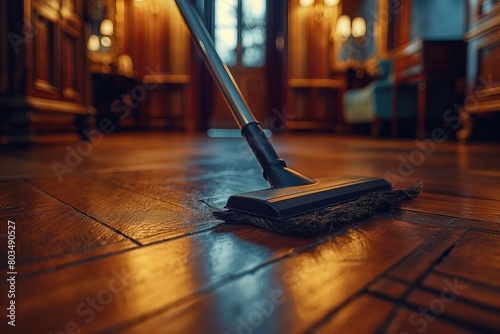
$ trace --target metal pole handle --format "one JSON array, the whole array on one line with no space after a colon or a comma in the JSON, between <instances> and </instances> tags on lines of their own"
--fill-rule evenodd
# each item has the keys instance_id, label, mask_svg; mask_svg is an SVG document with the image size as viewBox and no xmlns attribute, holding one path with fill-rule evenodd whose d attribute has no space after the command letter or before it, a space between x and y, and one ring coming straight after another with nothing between
<instances>
[{"instance_id":1,"label":"metal pole handle","mask_svg":"<svg viewBox=\"0 0 500 334\"><path fill-rule=\"evenodd\" d=\"M230 108L232 114L242 131L242 134L248 143L261 166L263 170L264 178L269 182L272 187L280 187L315 183L315 181L302 175L286 166L286 164L278 155L267 138L262 128L250 110L229 70L217 54L214 44L207 30L193 5L187 0L175 0L178 7L195 41L195 44L200 52L212 75L219 85Z\"/></svg>"},{"instance_id":2,"label":"metal pole handle","mask_svg":"<svg viewBox=\"0 0 500 334\"><path fill-rule=\"evenodd\" d=\"M177 5L189 28L199 50L205 62L208 66L212 75L221 89L233 115L238 125L241 129L250 123L257 121L243 97L237 84L226 65L220 58L216 50L212 39L193 5L187 0L176 0Z\"/></svg>"}]
</instances>

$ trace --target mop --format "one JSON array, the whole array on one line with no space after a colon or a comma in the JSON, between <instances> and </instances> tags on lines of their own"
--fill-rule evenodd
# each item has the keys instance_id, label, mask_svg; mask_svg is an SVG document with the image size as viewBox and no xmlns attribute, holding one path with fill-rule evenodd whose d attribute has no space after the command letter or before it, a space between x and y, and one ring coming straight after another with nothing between
<instances>
[{"instance_id":1,"label":"mop","mask_svg":"<svg viewBox=\"0 0 500 334\"><path fill-rule=\"evenodd\" d=\"M212 76L217 83L244 137L252 150L263 171L263 175L271 188L229 196L225 210L213 209L213 216L231 224L248 224L285 235L312 237L329 231L342 224L365 219L382 212L390 211L397 207L402 201L412 199L417 196L421 189L422 184L418 183L404 190L395 190L389 182L381 178L351 176L322 178L314 180L288 167L283 159L279 157L250 109L229 70L217 53L212 40L193 4L186 0L176 0L177 5L191 33L195 44Z\"/></svg>"}]
</instances>

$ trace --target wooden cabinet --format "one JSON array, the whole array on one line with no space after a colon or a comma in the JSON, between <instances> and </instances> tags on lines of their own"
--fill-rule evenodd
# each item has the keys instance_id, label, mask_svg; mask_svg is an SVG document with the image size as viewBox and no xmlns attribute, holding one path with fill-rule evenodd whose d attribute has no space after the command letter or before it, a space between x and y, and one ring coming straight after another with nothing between
<instances>
[{"instance_id":1,"label":"wooden cabinet","mask_svg":"<svg viewBox=\"0 0 500 334\"><path fill-rule=\"evenodd\" d=\"M464 107L461 110L460 115L463 125L462 130L458 132L459 139L463 142L469 138L473 129L473 117L479 114L483 114L500 111L500 68L498 65L500 61L500 0L469 0L469 30L466 35L466 40L468 45L467 90L468 95L465 101Z\"/></svg>"},{"instance_id":2,"label":"wooden cabinet","mask_svg":"<svg viewBox=\"0 0 500 334\"><path fill-rule=\"evenodd\" d=\"M394 63L394 90L392 106L392 121L391 130L393 137L397 137L399 116L398 99L398 91L401 86L409 84L417 86L417 126L416 133L419 138L424 138L428 132L426 128L426 122L430 116L428 110L431 107L440 111L444 111L453 107L453 99L456 83L465 76L466 52L464 42L451 40L429 41L416 39L411 42L393 51L392 55ZM428 93L433 90L449 98L441 101L431 98Z\"/></svg>"},{"instance_id":3,"label":"wooden cabinet","mask_svg":"<svg viewBox=\"0 0 500 334\"><path fill-rule=\"evenodd\" d=\"M135 76L141 81L140 88L147 87L145 96L131 97L141 103L140 126L145 129L155 128L166 129L194 129L196 119L192 105L192 96L191 43L190 34L173 0L155 2L149 1L125 1L125 7L123 52L131 56L133 61Z\"/></svg>"},{"instance_id":4,"label":"wooden cabinet","mask_svg":"<svg viewBox=\"0 0 500 334\"><path fill-rule=\"evenodd\" d=\"M286 123L287 129L304 129L341 130L343 123L341 107L341 97L346 87L345 75L340 73L345 69L336 68L335 57L336 55L332 38L332 25L340 14L339 5L328 10L329 17L319 16L313 7L304 7L300 5L298 0L289 0L288 37L288 73ZM332 69L336 69L339 73L333 76Z\"/></svg>"},{"instance_id":5,"label":"wooden cabinet","mask_svg":"<svg viewBox=\"0 0 500 334\"><path fill-rule=\"evenodd\" d=\"M86 68L86 53L84 37L83 0L31 0L19 1L9 0L2 3L0 26L7 31L8 41L7 45L1 49L2 68L8 68L7 74L3 74L7 82L0 91L0 109L4 135L10 142L30 142L32 134L47 131L74 131L75 117L79 128L84 127L86 118L90 111L85 93L87 85L88 76Z\"/></svg>"}]
</instances>

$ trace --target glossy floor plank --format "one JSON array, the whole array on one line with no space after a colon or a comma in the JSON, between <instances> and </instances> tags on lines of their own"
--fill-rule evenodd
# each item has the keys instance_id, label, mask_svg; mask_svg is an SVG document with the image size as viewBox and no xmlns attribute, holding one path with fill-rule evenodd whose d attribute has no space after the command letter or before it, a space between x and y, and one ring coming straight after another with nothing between
<instances>
[{"instance_id":1,"label":"glossy floor plank","mask_svg":"<svg viewBox=\"0 0 500 334\"><path fill-rule=\"evenodd\" d=\"M500 313L500 291L494 287L487 286L471 280L465 280L460 277L445 275L437 273L432 273L423 280L423 285L427 288L437 291L443 291L443 289L447 288L447 282L455 282L455 278L463 281L467 288L460 291L462 298L478 304L481 304L492 309L496 309Z\"/></svg>"},{"instance_id":2,"label":"glossy floor plank","mask_svg":"<svg viewBox=\"0 0 500 334\"><path fill-rule=\"evenodd\" d=\"M67 268L23 281L18 283L20 292L20 312L25 318L20 321L22 329L29 325L28 319L44 324L39 329L48 331L62 330L67 322L74 319L85 332L101 330L114 325L120 321L131 320L165 308L172 307L183 300L188 300L194 293L204 289L213 288L234 276L249 271L255 270L266 263L284 256L308 244L312 240L282 239L279 243L273 242L273 236L264 231L257 233L251 228L243 228L232 227L203 233L122 253L114 256ZM86 322L85 309L78 313L77 309L81 302L85 302L88 296L96 296L102 290L112 290L110 283L115 285L120 292L112 295L114 302L110 303L98 315L98 321ZM49 309L45 307L45 300L54 300ZM73 291L72 296L65 296L68 290ZM55 312L58 317L50 317Z\"/></svg>"},{"instance_id":3,"label":"glossy floor plank","mask_svg":"<svg viewBox=\"0 0 500 334\"><path fill-rule=\"evenodd\" d=\"M500 201L462 197L453 196L429 193L424 193L420 196L418 201L404 203L402 207L405 209L421 212L471 219L477 219L479 216L482 221L483 220L496 223L500 223Z\"/></svg>"},{"instance_id":4,"label":"glossy floor plank","mask_svg":"<svg viewBox=\"0 0 500 334\"><path fill-rule=\"evenodd\" d=\"M463 277L496 288L500 288L500 234L495 234L472 231L470 231L440 264L436 268L437 271L453 276Z\"/></svg>"},{"instance_id":5,"label":"glossy floor plank","mask_svg":"<svg viewBox=\"0 0 500 334\"><path fill-rule=\"evenodd\" d=\"M68 205L86 214L120 232L125 236L138 243L145 244L164 239L176 237L215 225L214 220L204 219L198 211L192 210L184 203L177 201L179 197L174 189L168 191L169 197L159 200L124 189L107 185L89 176L68 176L62 183L53 178L39 178L27 181L38 188L59 199ZM68 191L68 189L78 189L78 191Z\"/></svg>"},{"instance_id":6,"label":"glossy floor plank","mask_svg":"<svg viewBox=\"0 0 500 334\"><path fill-rule=\"evenodd\" d=\"M402 222L379 219L375 219L361 226L357 226L322 243L313 249L308 250L238 278L208 294L180 313L173 311L168 311L132 328L136 332L147 332L152 331L163 323L169 323L175 328L183 328L184 332L200 333L203 329L210 333L223 332L233 333L250 321L254 312L259 310L260 303L271 301L273 305L273 317L263 317L258 326L252 326L265 333L271 333L278 327L282 333L300 333L314 326L345 301L360 292L369 282L395 264L405 256L423 243L425 239L435 234L440 229L432 226L425 228ZM200 323L191 321L198 310L205 310L203 316L212 321L201 321L206 328L200 327ZM232 316L224 317L216 316L224 310L230 311ZM281 298L276 302L272 302L273 294L278 294ZM128 328L131 324L127 323L116 329Z\"/></svg>"},{"instance_id":7,"label":"glossy floor plank","mask_svg":"<svg viewBox=\"0 0 500 334\"><path fill-rule=\"evenodd\" d=\"M463 147L451 142L436 145L420 164L406 164L424 147L421 142L362 139L310 134L276 136L271 139L289 165L312 177L351 175L371 175L389 178L397 187L409 186L421 178L425 190L416 200L404 204L402 209L362 222L355 222L320 238L300 239L285 237L247 226L228 226L210 217L206 206L200 199L222 208L230 194L268 187L246 143L240 139L210 139L202 135L170 134L118 134L107 136L58 180L53 163L67 164L68 147L77 148L79 141L57 136L26 150L0 149L0 218L18 223L17 330L21 332L39 332L168 333L371 333L416 333L425 327L425 333L482 333L499 331L500 257L500 160L498 144L474 144ZM432 313L432 321L419 314L420 308L438 307L444 291L457 280L459 289L457 294L446 294L445 310ZM1 263L0 297L7 294L5 263ZM0 230L0 257L5 258L5 231ZM5 321L0 322L0 332L10 333ZM6 307L6 298L0 298L0 307Z\"/></svg>"},{"instance_id":8,"label":"glossy floor plank","mask_svg":"<svg viewBox=\"0 0 500 334\"><path fill-rule=\"evenodd\" d=\"M341 333L367 333L372 332L374 328L378 328L383 325L383 321L389 314L394 307L395 306L391 302L365 295L362 295L343 308L333 316L314 333L322 334Z\"/></svg>"},{"instance_id":9,"label":"glossy floor plank","mask_svg":"<svg viewBox=\"0 0 500 334\"><path fill-rule=\"evenodd\" d=\"M386 332L391 334L412 333L430 333L435 334L452 333L456 334L479 333L473 329L460 327L453 323L437 317L428 319L421 315L417 311L406 308L403 308L398 312L388 328Z\"/></svg>"},{"instance_id":10,"label":"glossy floor plank","mask_svg":"<svg viewBox=\"0 0 500 334\"><path fill-rule=\"evenodd\" d=\"M16 252L16 264L19 268L21 277L34 271L46 270L79 260L85 260L92 257L137 246L133 242L104 225L75 210L52 197L40 191L21 181L5 181L0 183L2 191L1 205L3 209L0 216L3 221L1 226L7 226L6 220L11 220L15 225L17 247ZM6 260L8 249L5 242L0 249L0 257ZM1 261L0 268L7 269L7 261ZM6 273L2 272L2 276Z\"/></svg>"},{"instance_id":11,"label":"glossy floor plank","mask_svg":"<svg viewBox=\"0 0 500 334\"><path fill-rule=\"evenodd\" d=\"M433 293L422 290L415 290L408 298L408 303L414 306L418 309L423 308L427 308L427 314L429 323L433 319L437 319L437 315L441 318L445 318L449 321L455 321L468 330L476 329L478 331L485 333L494 333L500 325L500 319L497 311L479 307L476 305L465 302L458 296L448 292L452 290L448 287L447 294L443 299L441 293ZM466 289L467 285L462 282L458 281L457 288L457 292L461 289ZM424 314L419 314L419 320L426 318Z\"/></svg>"}]
</instances>

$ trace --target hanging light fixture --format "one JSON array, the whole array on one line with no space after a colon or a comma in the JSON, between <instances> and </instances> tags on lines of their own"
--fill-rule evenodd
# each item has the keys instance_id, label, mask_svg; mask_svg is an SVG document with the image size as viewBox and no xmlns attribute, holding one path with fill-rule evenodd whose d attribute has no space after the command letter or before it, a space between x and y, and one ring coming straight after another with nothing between
<instances>
[{"instance_id":1,"label":"hanging light fixture","mask_svg":"<svg viewBox=\"0 0 500 334\"><path fill-rule=\"evenodd\" d=\"M113 28L113 22L109 19L105 19L101 22L100 29L101 35L106 36L112 36L113 34L114 29Z\"/></svg>"},{"instance_id":2,"label":"hanging light fixture","mask_svg":"<svg viewBox=\"0 0 500 334\"><path fill-rule=\"evenodd\" d=\"M340 0L323 0L322 3L327 7L332 7L338 5L340 2ZM299 2L300 6L305 7L311 7L315 2L315 0L299 0ZM321 3L319 0L317 5L321 5Z\"/></svg>"},{"instance_id":3,"label":"hanging light fixture","mask_svg":"<svg viewBox=\"0 0 500 334\"><path fill-rule=\"evenodd\" d=\"M314 3L315 0L299 0L299 3L301 7L311 7Z\"/></svg>"},{"instance_id":4,"label":"hanging light fixture","mask_svg":"<svg viewBox=\"0 0 500 334\"><path fill-rule=\"evenodd\" d=\"M354 38L358 38L364 36L366 33L366 23L363 17L356 17L352 22L352 35Z\"/></svg>"},{"instance_id":5,"label":"hanging light fixture","mask_svg":"<svg viewBox=\"0 0 500 334\"><path fill-rule=\"evenodd\" d=\"M337 37L342 41L346 41L351 35L355 38L360 38L366 34L366 23L364 18L360 17L355 17L352 21L348 15L342 15L337 19L336 26ZM299 5L304 8L309 8L314 6L313 11L315 21L320 22L325 18L330 18L332 15L334 7L340 5L340 0L299 0Z\"/></svg>"},{"instance_id":6,"label":"hanging light fixture","mask_svg":"<svg viewBox=\"0 0 500 334\"><path fill-rule=\"evenodd\" d=\"M340 1L341 0L324 0L324 2L325 6L329 7L333 7L339 5Z\"/></svg>"},{"instance_id":7,"label":"hanging light fixture","mask_svg":"<svg viewBox=\"0 0 500 334\"><path fill-rule=\"evenodd\" d=\"M97 51L100 49L100 40L98 36L93 34L93 35L90 36L87 45L87 49L90 51L96 52Z\"/></svg>"},{"instance_id":8,"label":"hanging light fixture","mask_svg":"<svg viewBox=\"0 0 500 334\"><path fill-rule=\"evenodd\" d=\"M321 22L326 18L328 19L332 17L334 11L334 7L340 5L340 0L299 0L299 5L304 8L308 8L313 7L313 12L314 18L316 22Z\"/></svg>"},{"instance_id":9,"label":"hanging light fixture","mask_svg":"<svg viewBox=\"0 0 500 334\"><path fill-rule=\"evenodd\" d=\"M343 15L338 18L337 22L337 26L336 28L338 37L342 40L346 40L351 34L351 21L348 15Z\"/></svg>"},{"instance_id":10,"label":"hanging light fixture","mask_svg":"<svg viewBox=\"0 0 500 334\"><path fill-rule=\"evenodd\" d=\"M134 0L134 5L138 7L144 7L144 8L149 10L151 14L156 15L162 10L166 3L166 1L164 0Z\"/></svg>"},{"instance_id":11,"label":"hanging light fixture","mask_svg":"<svg viewBox=\"0 0 500 334\"><path fill-rule=\"evenodd\" d=\"M108 36L103 36L100 41L101 45L106 48L110 48L112 44L111 38Z\"/></svg>"}]
</instances>

